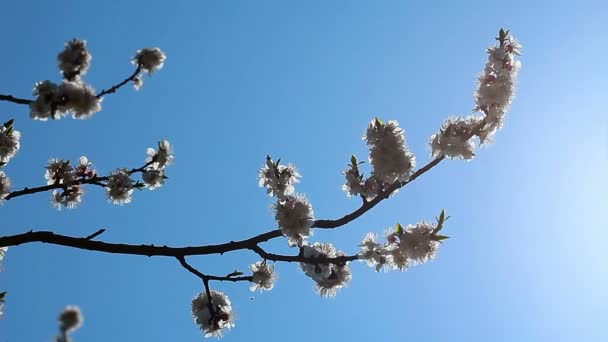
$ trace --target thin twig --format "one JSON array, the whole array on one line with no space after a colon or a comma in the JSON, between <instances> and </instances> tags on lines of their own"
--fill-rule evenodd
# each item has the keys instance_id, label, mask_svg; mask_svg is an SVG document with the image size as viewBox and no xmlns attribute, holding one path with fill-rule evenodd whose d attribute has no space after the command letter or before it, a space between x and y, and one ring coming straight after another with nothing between
<instances>
[{"instance_id":1,"label":"thin twig","mask_svg":"<svg viewBox=\"0 0 608 342\"><path fill-rule=\"evenodd\" d=\"M91 240L100 235L104 233L105 231L106 230L102 228L97 231L86 237L84 238L87 240Z\"/></svg>"},{"instance_id":2,"label":"thin twig","mask_svg":"<svg viewBox=\"0 0 608 342\"><path fill-rule=\"evenodd\" d=\"M106 95L114 93L120 88L129 82L133 81L140 73L141 71L141 65L138 65L134 72L128 77L119 83L113 86L106 90L102 90L99 94L96 95L97 98L100 98Z\"/></svg>"}]
</instances>

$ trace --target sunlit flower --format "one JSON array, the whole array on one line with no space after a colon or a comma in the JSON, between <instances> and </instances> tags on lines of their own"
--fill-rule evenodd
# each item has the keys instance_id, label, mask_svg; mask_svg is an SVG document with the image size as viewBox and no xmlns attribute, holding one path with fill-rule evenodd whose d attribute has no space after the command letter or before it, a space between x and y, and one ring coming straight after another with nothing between
<instances>
[{"instance_id":1,"label":"sunlit flower","mask_svg":"<svg viewBox=\"0 0 608 342\"><path fill-rule=\"evenodd\" d=\"M1 205L4 201L4 200L8 195L11 191L11 183L10 179L4 172L0 170L0 203Z\"/></svg>"},{"instance_id":2,"label":"sunlit flower","mask_svg":"<svg viewBox=\"0 0 608 342\"><path fill-rule=\"evenodd\" d=\"M251 291L262 290L270 290L274 287L274 283L277 277L273 265L268 265L266 261L259 261L254 264L250 265L250 268L253 273L252 276L252 284L250 288Z\"/></svg>"},{"instance_id":3,"label":"sunlit flower","mask_svg":"<svg viewBox=\"0 0 608 342\"><path fill-rule=\"evenodd\" d=\"M146 48L138 50L132 61L135 65L140 66L143 70L149 73L152 73L162 68L166 57L164 53L158 48Z\"/></svg>"},{"instance_id":4,"label":"sunlit flower","mask_svg":"<svg viewBox=\"0 0 608 342\"><path fill-rule=\"evenodd\" d=\"M445 156L452 159L457 158L468 160L472 159L475 155L474 151L475 145L472 138L481 122L482 117L470 116L466 118L454 118L446 120L442 126L439 132L435 134L431 137L430 144L433 157Z\"/></svg>"},{"instance_id":5,"label":"sunlit flower","mask_svg":"<svg viewBox=\"0 0 608 342\"><path fill-rule=\"evenodd\" d=\"M66 161L61 159L55 158L51 158L49 163L46 167L45 177L48 185L57 184L71 184L74 180L75 176L74 169L70 164L70 161Z\"/></svg>"},{"instance_id":6,"label":"sunlit flower","mask_svg":"<svg viewBox=\"0 0 608 342\"><path fill-rule=\"evenodd\" d=\"M278 161L274 162L268 155L266 162L263 168L259 170L258 177L259 175L259 187L267 187L267 192L270 196L274 196L281 200L285 199L286 197L294 194L295 190L294 185L299 182L301 177L294 165L281 165Z\"/></svg>"},{"instance_id":7,"label":"sunlit flower","mask_svg":"<svg viewBox=\"0 0 608 342\"><path fill-rule=\"evenodd\" d=\"M147 153L149 157L145 160L159 170L164 169L168 165L172 163L174 159L172 146L168 140L163 140L158 143L158 150L154 150L153 148L148 148Z\"/></svg>"},{"instance_id":8,"label":"sunlit flower","mask_svg":"<svg viewBox=\"0 0 608 342\"><path fill-rule=\"evenodd\" d=\"M364 140L366 140L370 150L370 162L373 167L372 175L379 180L391 184L397 181L403 181L408 178L412 169L415 165L415 157L408 149L405 143L405 138L403 129L399 127L398 122L393 120L385 123L376 118L370 122Z\"/></svg>"},{"instance_id":9,"label":"sunlit flower","mask_svg":"<svg viewBox=\"0 0 608 342\"><path fill-rule=\"evenodd\" d=\"M234 321L234 316L231 303L227 296L222 292L211 290L211 305L213 313L209 310L209 299L206 292L201 293L194 298L192 302L192 312L195 322L205 334L205 337L215 336L216 337L221 337L223 329L229 329L235 326Z\"/></svg>"},{"instance_id":10,"label":"sunlit flower","mask_svg":"<svg viewBox=\"0 0 608 342\"><path fill-rule=\"evenodd\" d=\"M120 205L126 204L130 203L132 199L132 195L134 188L133 181L130 176L127 170L123 169L119 169L111 173L107 182L107 194L109 201L115 204Z\"/></svg>"},{"instance_id":11,"label":"sunlit flower","mask_svg":"<svg viewBox=\"0 0 608 342\"><path fill-rule=\"evenodd\" d=\"M86 41L77 39L73 39L65 44L64 50L58 54L59 67L66 79L72 81L85 74L89 66L91 58L92 58L86 47Z\"/></svg>"},{"instance_id":12,"label":"sunlit flower","mask_svg":"<svg viewBox=\"0 0 608 342\"><path fill-rule=\"evenodd\" d=\"M20 148L20 139L21 135L19 131L14 130L11 125L8 128L3 125L0 125L0 163L9 163L10 159L14 157Z\"/></svg>"},{"instance_id":13,"label":"sunlit flower","mask_svg":"<svg viewBox=\"0 0 608 342\"><path fill-rule=\"evenodd\" d=\"M282 234L288 238L288 242L290 246L298 245L299 247L303 243L308 236L312 234L312 226L314 222L314 213L311 205L304 195L297 195L293 196L287 196L284 201L278 201L274 207L276 213L275 218L281 230Z\"/></svg>"}]
</instances>

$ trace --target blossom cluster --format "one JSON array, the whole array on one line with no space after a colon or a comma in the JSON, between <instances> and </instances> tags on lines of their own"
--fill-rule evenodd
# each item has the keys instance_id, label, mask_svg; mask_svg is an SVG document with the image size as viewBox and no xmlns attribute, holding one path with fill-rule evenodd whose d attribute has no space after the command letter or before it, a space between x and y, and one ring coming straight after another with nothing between
<instances>
[{"instance_id":1,"label":"blossom cluster","mask_svg":"<svg viewBox=\"0 0 608 342\"><path fill-rule=\"evenodd\" d=\"M231 302L227 296L224 293L210 289L211 299L205 291L197 295L192 302L192 314L195 322L204 333L206 337L214 336L217 337L221 337L223 329L229 329L234 327L234 315Z\"/></svg>"},{"instance_id":2,"label":"blossom cluster","mask_svg":"<svg viewBox=\"0 0 608 342\"><path fill-rule=\"evenodd\" d=\"M66 43L64 48L57 56L59 68L64 78L61 82L57 83L47 80L36 83L33 92L35 100L30 103L30 117L37 120L59 119L71 112L74 119L85 119L90 117L101 110L102 94L97 94L94 88L85 82L83 78L89 68L92 57L87 48L86 41L77 39L73 39ZM138 65L138 69L150 73L159 70L163 65L166 58L163 52L157 48L139 49L132 62ZM133 81L136 89L140 88L143 82L138 72L129 79Z\"/></svg>"},{"instance_id":3,"label":"blossom cluster","mask_svg":"<svg viewBox=\"0 0 608 342\"><path fill-rule=\"evenodd\" d=\"M449 217L445 216L444 210L439 217L436 224L431 224L424 221L418 223L414 225L408 225L405 229L398 223L394 231L388 230L385 235L386 239L386 243L378 243L376 234L372 233L367 234L360 245L361 251L358 258L366 261L370 267L374 267L378 272L382 269L398 269L403 271L411 266L421 264L431 260L436 257L441 242L449 237L439 234L445 222Z\"/></svg>"},{"instance_id":4,"label":"blossom cluster","mask_svg":"<svg viewBox=\"0 0 608 342\"><path fill-rule=\"evenodd\" d=\"M316 282L316 290L322 297L332 297L336 295L339 290L347 285L353 277L347 263L342 264L320 263L304 263L300 263L301 268L305 274ZM342 252L336 250L334 246L328 243L317 243L310 245L303 245L301 253L303 257L315 259L334 258L346 255Z\"/></svg>"},{"instance_id":5,"label":"blossom cluster","mask_svg":"<svg viewBox=\"0 0 608 342\"><path fill-rule=\"evenodd\" d=\"M1 205L6 197L7 197L11 190L11 183L10 179L2 169L2 167L9 163L16 155L20 148L20 140L21 136L20 132L14 129L14 120L11 119L0 126L0 203Z\"/></svg>"},{"instance_id":6,"label":"blossom cluster","mask_svg":"<svg viewBox=\"0 0 608 342\"><path fill-rule=\"evenodd\" d=\"M71 340L69 334L81 327L84 320L80 308L76 306L67 306L60 314L58 318L59 322L59 326L60 334L57 338L57 342L70 342Z\"/></svg>"},{"instance_id":7,"label":"blossom cluster","mask_svg":"<svg viewBox=\"0 0 608 342\"><path fill-rule=\"evenodd\" d=\"M470 161L474 156L475 143L471 140L475 137L479 138L480 144L484 144L491 141L497 130L503 127L504 119L514 97L517 77L521 64L515 57L520 55L521 45L514 37L510 36L508 31L500 30L498 39L500 45L488 48L488 60L484 69L478 80L478 88L475 94L476 105L475 111L483 112L483 116L470 116L462 118L450 118L443 124L439 132L432 136L429 143L434 157L444 156L453 159L458 158Z\"/></svg>"},{"instance_id":8,"label":"blossom cluster","mask_svg":"<svg viewBox=\"0 0 608 342\"><path fill-rule=\"evenodd\" d=\"M370 122L364 138L370 150L369 159L372 169L370 177L365 178L359 167L363 162L358 162L353 154L348 169L342 171L347 181L342 187L349 197L360 196L369 201L374 199L381 191L385 191L390 186L397 182L402 182L408 179L416 163L415 157L409 150L406 144L404 131L394 119L385 123L377 117Z\"/></svg>"},{"instance_id":9,"label":"blossom cluster","mask_svg":"<svg viewBox=\"0 0 608 342\"><path fill-rule=\"evenodd\" d=\"M277 201L273 206L275 213L275 218L281 230L282 234L288 238L288 244L291 246L301 246L312 233L312 227L314 223L314 213L311 204L303 194L295 194L295 185L301 177L294 165L284 165L280 164L280 159L274 162L270 156L267 156L265 165L258 173L260 187L266 187L268 195L276 197Z\"/></svg>"}]
</instances>

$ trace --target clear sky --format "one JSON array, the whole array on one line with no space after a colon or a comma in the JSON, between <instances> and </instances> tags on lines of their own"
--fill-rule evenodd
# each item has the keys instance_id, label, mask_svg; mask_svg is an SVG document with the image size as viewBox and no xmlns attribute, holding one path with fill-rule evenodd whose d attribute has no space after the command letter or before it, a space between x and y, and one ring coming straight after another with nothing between
<instances>
[{"instance_id":1,"label":"clear sky","mask_svg":"<svg viewBox=\"0 0 608 342\"><path fill-rule=\"evenodd\" d=\"M115 2L63 1L13 1L3 4L0 19L3 35L0 59L0 92L28 98L36 80L60 80L55 57L66 41L74 37L86 39L94 60L85 80L101 90L131 73L130 58L139 47L160 46L168 56L164 69L146 80L139 94L128 87L105 99L102 111L89 120L31 121L26 107L0 102L0 119L14 118L22 136L22 150L6 169L16 188L45 184L43 166L51 156L73 159L86 154L101 172L143 164L146 148L165 137L175 145L176 157L165 188L136 193L132 204L122 207L107 204L102 188L89 188L81 208L58 212L49 206L49 192L11 200L0 208L0 236L36 229L83 237L102 227L107 229L102 240L137 244L198 245L245 238L277 227L269 208L271 200L257 184L257 173L267 153L296 164L304 177L297 189L310 197L317 218L337 218L359 206L359 200L347 198L341 190L344 169L352 152L364 158L367 152L361 137L371 117L399 120L420 166L431 160L427 142L446 117L471 112L476 76L483 68L486 50L501 27L509 28L524 45L518 93L504 129L490 148L481 150L472 162L446 161L359 220L336 231L317 231L312 241L330 241L351 254L367 231L381 232L398 221L404 224L431 219L444 207L452 217L445 231L450 237L435 261L403 272L377 273L362 263L352 264L353 280L335 299L324 299L313 293L313 282L293 264L278 264L279 280L273 292L252 295L246 283L213 285L230 296L238 315L235 329L225 334L224 341L607 341L607 208L608 126L605 105L608 6L602 1L511 1L232 1ZM0 341L51 341L57 331L56 315L68 304L80 305L86 324L74 334L75 341L201 341L204 337L192 320L189 302L202 288L200 281L169 258L110 255L39 244L10 247L0 278L0 289L9 291L5 317L0 322ZM225 274L259 260L256 255L244 252L217 257L191 257L191 263L209 273ZM283 240L268 245L268 249L290 253Z\"/></svg>"}]
</instances>

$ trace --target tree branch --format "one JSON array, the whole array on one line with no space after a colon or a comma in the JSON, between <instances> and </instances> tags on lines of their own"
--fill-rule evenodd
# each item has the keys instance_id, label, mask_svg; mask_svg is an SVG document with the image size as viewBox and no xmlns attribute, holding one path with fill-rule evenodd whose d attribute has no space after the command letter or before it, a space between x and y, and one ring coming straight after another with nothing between
<instances>
[{"instance_id":1,"label":"tree branch","mask_svg":"<svg viewBox=\"0 0 608 342\"><path fill-rule=\"evenodd\" d=\"M96 95L97 98L100 98L106 95L114 93L123 86L132 81L140 74L141 70L141 65L138 65L134 72L128 77L119 83L113 86L106 90L102 90L99 94Z\"/></svg>"},{"instance_id":2,"label":"tree branch","mask_svg":"<svg viewBox=\"0 0 608 342\"><path fill-rule=\"evenodd\" d=\"M48 185L31 188L27 187L21 190L14 191L8 194L4 199L9 200L13 198L37 193L44 192L56 189L64 189L70 186L83 185L89 184L92 185L96 185L102 187L107 185L101 182L109 180L109 176L95 176L91 178L82 178L78 179L72 184L61 184L57 183ZM143 173L147 167L153 163L153 161L151 161L138 168L134 168L128 171L128 174L131 175L135 173Z\"/></svg>"},{"instance_id":3,"label":"tree branch","mask_svg":"<svg viewBox=\"0 0 608 342\"><path fill-rule=\"evenodd\" d=\"M0 101L6 101L15 103L20 104L29 105L29 104L34 101L27 99L17 98L11 95L8 95L0 94Z\"/></svg>"}]
</instances>

